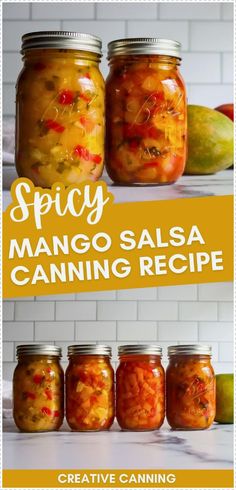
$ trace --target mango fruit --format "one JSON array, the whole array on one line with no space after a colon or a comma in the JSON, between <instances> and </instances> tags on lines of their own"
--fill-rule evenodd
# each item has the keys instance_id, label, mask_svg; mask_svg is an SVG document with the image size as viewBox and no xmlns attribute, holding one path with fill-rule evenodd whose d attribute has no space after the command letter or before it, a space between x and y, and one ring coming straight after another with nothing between
<instances>
[{"instance_id":1,"label":"mango fruit","mask_svg":"<svg viewBox=\"0 0 236 490\"><path fill-rule=\"evenodd\" d=\"M226 424L232 424L234 421L234 374L220 374L216 376L216 412L215 421L219 423Z\"/></svg>"},{"instance_id":2,"label":"mango fruit","mask_svg":"<svg viewBox=\"0 0 236 490\"><path fill-rule=\"evenodd\" d=\"M193 175L212 174L225 169L232 165L234 156L234 124L227 116L215 110L203 106L193 105L188 105L188 155L184 173L188 175Z\"/></svg>"}]
</instances>

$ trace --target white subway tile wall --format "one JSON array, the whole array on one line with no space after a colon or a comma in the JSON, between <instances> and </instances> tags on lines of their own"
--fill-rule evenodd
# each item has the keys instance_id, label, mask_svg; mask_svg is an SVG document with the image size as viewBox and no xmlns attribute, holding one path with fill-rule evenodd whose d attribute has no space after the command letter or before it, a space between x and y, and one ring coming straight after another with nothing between
<instances>
[{"instance_id":1,"label":"white subway tile wall","mask_svg":"<svg viewBox=\"0 0 236 490\"><path fill-rule=\"evenodd\" d=\"M164 350L164 366L167 362L167 349L168 345L179 343L204 343L212 345L214 366L217 373L222 372L232 372L233 366L233 283L219 283L111 291L21 298L5 300L3 306L4 319L3 328L3 356L4 364L3 371L5 379L11 379L16 362L15 351L17 345L23 343L36 343L43 342L56 344L62 347L63 353L63 367L66 367L66 354L67 346L74 343L106 343L112 347L114 366L117 366L117 346L126 343L158 343Z\"/></svg>"},{"instance_id":2,"label":"white subway tile wall","mask_svg":"<svg viewBox=\"0 0 236 490\"><path fill-rule=\"evenodd\" d=\"M5 116L13 116L15 112L15 83L21 67L21 57L20 53L21 37L22 33L39 30L62 29L94 33L102 37L104 54L101 66L102 71L105 77L109 74L106 57L106 43L113 39L122 37L143 36L168 37L181 41L183 46L183 65L181 70L187 83L189 103L206 105L212 107L233 101L233 2L200 2L195 4L191 2L172 3L168 2L164 3L154 2L146 3L125 1L119 4L113 1L112 3L60 2L56 4L48 2L30 3L3 2L3 79L4 83L3 92L3 112Z\"/></svg>"}]
</instances>

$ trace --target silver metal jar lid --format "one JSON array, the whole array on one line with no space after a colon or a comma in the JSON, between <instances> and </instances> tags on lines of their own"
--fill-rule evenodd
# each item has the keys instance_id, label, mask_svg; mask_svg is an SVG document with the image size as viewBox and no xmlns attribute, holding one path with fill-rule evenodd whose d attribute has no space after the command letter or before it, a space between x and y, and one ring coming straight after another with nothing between
<instances>
[{"instance_id":1,"label":"silver metal jar lid","mask_svg":"<svg viewBox=\"0 0 236 490\"><path fill-rule=\"evenodd\" d=\"M181 44L176 41L167 39L151 38L129 38L125 39L120 39L112 41L108 45L108 60L113 56L126 55L163 55L175 57L181 59L180 51L181 49Z\"/></svg>"},{"instance_id":2,"label":"silver metal jar lid","mask_svg":"<svg viewBox=\"0 0 236 490\"><path fill-rule=\"evenodd\" d=\"M62 351L60 347L54 345L44 344L30 344L26 345L21 345L17 346L17 350L16 351L17 357L21 356L34 355L53 356L57 357L61 357L62 355Z\"/></svg>"},{"instance_id":3,"label":"silver metal jar lid","mask_svg":"<svg viewBox=\"0 0 236 490\"><path fill-rule=\"evenodd\" d=\"M102 56L102 42L100 38L96 36L89 34L65 31L41 31L37 32L33 32L27 33L22 36L22 53L28 50L37 49L62 49L75 50L88 51Z\"/></svg>"},{"instance_id":4,"label":"silver metal jar lid","mask_svg":"<svg viewBox=\"0 0 236 490\"><path fill-rule=\"evenodd\" d=\"M136 345L123 345L118 347L118 354L119 356L126 355L133 355L137 354L144 355L156 355L161 356L162 354L162 349L160 346L153 344L138 344Z\"/></svg>"},{"instance_id":5,"label":"silver metal jar lid","mask_svg":"<svg viewBox=\"0 0 236 490\"><path fill-rule=\"evenodd\" d=\"M198 344L192 344L188 345L179 345L169 346L168 349L168 355L169 357L177 355L206 355L211 356L212 354L212 350L211 346L204 345Z\"/></svg>"},{"instance_id":6,"label":"silver metal jar lid","mask_svg":"<svg viewBox=\"0 0 236 490\"><path fill-rule=\"evenodd\" d=\"M112 355L112 350L109 346L101 344L81 344L79 345L72 345L68 346L68 357L76 355L99 355L111 357Z\"/></svg>"}]
</instances>

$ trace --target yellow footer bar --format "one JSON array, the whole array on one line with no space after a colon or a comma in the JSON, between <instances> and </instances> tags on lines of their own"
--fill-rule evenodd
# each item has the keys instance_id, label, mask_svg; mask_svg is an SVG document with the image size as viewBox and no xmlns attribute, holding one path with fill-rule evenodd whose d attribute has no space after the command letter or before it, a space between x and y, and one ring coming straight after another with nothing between
<instances>
[{"instance_id":1,"label":"yellow footer bar","mask_svg":"<svg viewBox=\"0 0 236 490\"><path fill-rule=\"evenodd\" d=\"M92 488L160 488L224 488L230 489L234 487L234 477L233 470L158 470L153 470L3 470L3 488L10 488L75 488L79 487Z\"/></svg>"}]
</instances>

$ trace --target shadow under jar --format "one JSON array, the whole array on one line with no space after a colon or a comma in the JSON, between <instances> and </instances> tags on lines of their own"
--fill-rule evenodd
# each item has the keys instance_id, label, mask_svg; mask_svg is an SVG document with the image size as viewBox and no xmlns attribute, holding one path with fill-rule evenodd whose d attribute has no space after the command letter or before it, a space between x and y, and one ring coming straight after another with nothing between
<instances>
[{"instance_id":1,"label":"shadow under jar","mask_svg":"<svg viewBox=\"0 0 236 490\"><path fill-rule=\"evenodd\" d=\"M159 429L163 423L165 414L165 377L164 370L161 363L162 349L155 345L127 345L120 346L118 350L120 361L116 374L116 414L117 420L121 428L125 430L142 431Z\"/></svg>"},{"instance_id":2,"label":"shadow under jar","mask_svg":"<svg viewBox=\"0 0 236 490\"><path fill-rule=\"evenodd\" d=\"M169 425L174 429L187 429L191 430L198 429L206 429L210 427L215 418L216 404L215 377L213 368L211 364L211 348L203 345L180 345L168 347L169 363L166 373L167 401L166 414Z\"/></svg>"},{"instance_id":3,"label":"shadow under jar","mask_svg":"<svg viewBox=\"0 0 236 490\"><path fill-rule=\"evenodd\" d=\"M97 181L103 172L104 148L104 81L99 70L99 64L101 56L101 40L95 36L84 34L60 31L56 32L46 31L26 34L22 37L22 50L24 66L17 80L16 109L16 168L19 176L31 179L36 186L51 187L54 182L61 182L67 185L80 183L85 180Z\"/></svg>"},{"instance_id":4,"label":"shadow under jar","mask_svg":"<svg viewBox=\"0 0 236 490\"><path fill-rule=\"evenodd\" d=\"M116 184L170 184L176 181L183 173L186 160L186 145L187 123L185 86L179 71L180 59L180 44L175 41L151 38L136 38L113 41L108 45L108 55L110 71L106 84L106 166L108 174Z\"/></svg>"},{"instance_id":5,"label":"shadow under jar","mask_svg":"<svg viewBox=\"0 0 236 490\"><path fill-rule=\"evenodd\" d=\"M67 421L71 429L77 431L98 431L110 429L114 419L114 372L110 362L111 352L111 348L105 345L92 344L90 345L73 345L68 347L69 364L66 371L66 415Z\"/></svg>"},{"instance_id":6,"label":"shadow under jar","mask_svg":"<svg viewBox=\"0 0 236 490\"><path fill-rule=\"evenodd\" d=\"M58 430L62 424L64 416L64 374L59 362L61 355L61 349L55 345L34 344L32 345L21 345L17 347L18 364L14 372L13 383L13 415L16 426L22 431L27 432L37 432Z\"/></svg>"}]
</instances>

